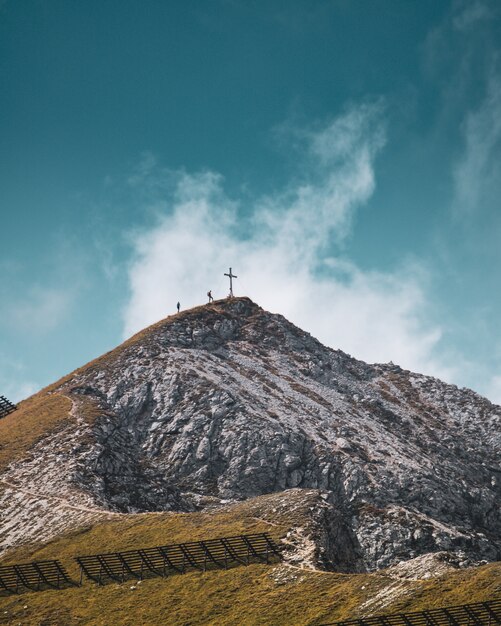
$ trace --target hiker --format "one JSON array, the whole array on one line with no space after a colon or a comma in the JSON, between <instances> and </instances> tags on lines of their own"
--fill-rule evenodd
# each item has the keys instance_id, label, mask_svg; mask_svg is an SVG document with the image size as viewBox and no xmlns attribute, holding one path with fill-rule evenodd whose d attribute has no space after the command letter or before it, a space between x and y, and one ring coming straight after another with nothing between
<instances>
[{"instance_id":1,"label":"hiker","mask_svg":"<svg viewBox=\"0 0 501 626\"><path fill-rule=\"evenodd\" d=\"M179 314L180 310L180 302L177 302L177 311Z\"/></svg>"},{"instance_id":2,"label":"hiker","mask_svg":"<svg viewBox=\"0 0 501 626\"><path fill-rule=\"evenodd\" d=\"M207 293L207 295L209 299L208 303L210 303L214 301L213 297L212 296L211 290L210 289Z\"/></svg>"}]
</instances>

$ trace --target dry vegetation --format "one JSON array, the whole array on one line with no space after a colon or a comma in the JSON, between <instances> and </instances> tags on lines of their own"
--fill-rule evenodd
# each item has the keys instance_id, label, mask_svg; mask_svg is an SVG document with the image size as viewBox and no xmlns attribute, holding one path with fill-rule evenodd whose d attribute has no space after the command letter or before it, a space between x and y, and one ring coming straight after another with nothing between
<instances>
[{"instance_id":1,"label":"dry vegetation","mask_svg":"<svg viewBox=\"0 0 501 626\"><path fill-rule=\"evenodd\" d=\"M6 417L0 420L0 472L11 462L19 459L27 453L39 440L65 426L70 418L71 402L68 398L61 395L48 395L43 391L18 404L18 409Z\"/></svg>"},{"instance_id":2,"label":"dry vegetation","mask_svg":"<svg viewBox=\"0 0 501 626\"><path fill-rule=\"evenodd\" d=\"M122 550L184 542L214 537L259 532L270 532L270 525L255 518L240 516L238 511L231 511L217 513L149 513L123 516L95 526L82 528L42 546L23 546L8 553L2 560L2 564L31 560L59 559L69 563L74 555ZM283 527L277 527L279 534L283 534L287 530Z\"/></svg>"},{"instance_id":3,"label":"dry vegetation","mask_svg":"<svg viewBox=\"0 0 501 626\"><path fill-rule=\"evenodd\" d=\"M424 580L395 580L384 573L350 575L298 569L285 565L255 565L205 573L193 572L183 575L173 575L166 579L148 579L138 585L133 581L99 587L91 583L60 591L47 591L0 598L0 624L70 626L78 624L109 625L198 625L296 625L317 624L380 612L381 603L374 603L374 598L391 590L389 601L384 606L384 612L407 611L490 599L501 594L501 563L494 563L482 567L455 571L439 578ZM274 496L263 496L251 504L246 502L213 512L182 514L167 513L132 515L81 529L42 546L18 549L10 553L3 563L58 557L65 564L73 577L77 579L77 569L71 557L81 554L171 543L243 533L268 531L277 539L287 531L284 511L278 511L277 525L273 525L261 518L260 511L269 515ZM299 506L292 511L289 524L298 525L304 512Z\"/></svg>"}]
</instances>

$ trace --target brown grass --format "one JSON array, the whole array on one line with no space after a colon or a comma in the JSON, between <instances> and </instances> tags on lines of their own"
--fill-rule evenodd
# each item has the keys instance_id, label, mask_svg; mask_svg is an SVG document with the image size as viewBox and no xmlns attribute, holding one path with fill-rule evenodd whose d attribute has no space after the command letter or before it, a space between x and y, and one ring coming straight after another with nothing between
<instances>
[{"instance_id":1,"label":"brown grass","mask_svg":"<svg viewBox=\"0 0 501 626\"><path fill-rule=\"evenodd\" d=\"M147 625L166 624L170 626L193 625L256 625L267 626L320 624L330 621L360 617L360 605L395 582L380 575L349 575L304 571L282 566L251 565L232 569L202 573L194 572L183 575L174 575L166 579L150 579L139 585L131 581L121 584L111 584L101 587L88 583L79 588L26 594L18 598L0 598L0 624L71 626L75 624L110 625ZM452 574L433 581L404 581L401 588L408 593L404 600L397 600L386 606L384 612L409 611L490 599L499 593L499 584L501 577L501 564L497 563L475 569Z\"/></svg>"},{"instance_id":2,"label":"brown grass","mask_svg":"<svg viewBox=\"0 0 501 626\"><path fill-rule=\"evenodd\" d=\"M194 572L183 575L173 575L165 579L149 579L138 585L133 581L100 587L88 582L79 588L24 594L18 597L0 597L0 624L68 626L79 624L106 625L147 625L166 624L170 626L193 625L259 625L268 626L317 624L367 615L381 610L360 610L361 605L397 582L382 573L352 575L305 570L280 565L254 565L204 573ZM268 523L260 517L275 510L274 494L214 511L185 514L168 513L131 515L84 528L38 547L17 549L3 563L59 557L75 579L79 575L73 559L75 555L171 543L236 534L267 531L277 538L284 535L289 527L300 523L305 512L296 507L287 523L287 510L277 511L277 525ZM501 594L501 563L493 563L482 567L456 571L435 579L399 582L402 592L385 606L383 613L407 611L486 600Z\"/></svg>"},{"instance_id":3,"label":"brown grass","mask_svg":"<svg viewBox=\"0 0 501 626\"><path fill-rule=\"evenodd\" d=\"M18 404L18 409L6 417L0 420L0 472L11 462L17 460L27 453L36 443L46 436L65 426L70 419L71 401L62 395L47 395L43 391Z\"/></svg>"}]
</instances>

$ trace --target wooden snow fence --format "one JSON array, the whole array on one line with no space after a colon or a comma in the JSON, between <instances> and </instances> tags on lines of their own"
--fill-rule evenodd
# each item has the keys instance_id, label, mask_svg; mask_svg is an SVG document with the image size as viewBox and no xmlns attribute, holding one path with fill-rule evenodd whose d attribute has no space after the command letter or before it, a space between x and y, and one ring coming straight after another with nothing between
<instances>
[{"instance_id":1,"label":"wooden snow fence","mask_svg":"<svg viewBox=\"0 0 501 626\"><path fill-rule=\"evenodd\" d=\"M408 613L397 613L329 623L322 626L492 626L501 624L501 598L485 602L440 608L432 608L424 611Z\"/></svg>"},{"instance_id":2,"label":"wooden snow fence","mask_svg":"<svg viewBox=\"0 0 501 626\"><path fill-rule=\"evenodd\" d=\"M266 532L258 534L240 535L208 540L107 553L75 557L81 572L80 582L85 578L100 584L112 581L122 582L128 579L141 580L148 577L160 576L164 577L171 574L183 574L190 570L207 571L211 569L226 569L231 566L246 565L253 563L269 563L277 560L280 554L276 544Z\"/></svg>"},{"instance_id":3,"label":"wooden snow fence","mask_svg":"<svg viewBox=\"0 0 501 626\"><path fill-rule=\"evenodd\" d=\"M0 396L0 418L6 417L8 415L13 412L17 409L17 406L9 401L4 395Z\"/></svg>"},{"instance_id":4,"label":"wooden snow fence","mask_svg":"<svg viewBox=\"0 0 501 626\"><path fill-rule=\"evenodd\" d=\"M39 591L47 589L59 589L77 585L70 578L65 569L58 560L46 560L28 563L0 566L0 592L5 592L9 594L16 593L27 590Z\"/></svg>"}]
</instances>

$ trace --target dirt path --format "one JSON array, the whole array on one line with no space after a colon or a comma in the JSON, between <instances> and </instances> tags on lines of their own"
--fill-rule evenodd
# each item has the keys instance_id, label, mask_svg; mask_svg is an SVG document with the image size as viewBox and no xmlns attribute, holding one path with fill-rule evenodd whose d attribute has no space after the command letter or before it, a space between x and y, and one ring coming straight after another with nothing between
<instances>
[{"instance_id":1,"label":"dirt path","mask_svg":"<svg viewBox=\"0 0 501 626\"><path fill-rule=\"evenodd\" d=\"M25 488L9 482L3 479L0 479L0 485L24 494L36 499L41 499L52 500L58 503L59 506L82 512L96 514L104 516L121 516L125 514L123 513L110 511L71 504L63 497L53 495L45 493L39 493Z\"/></svg>"}]
</instances>

